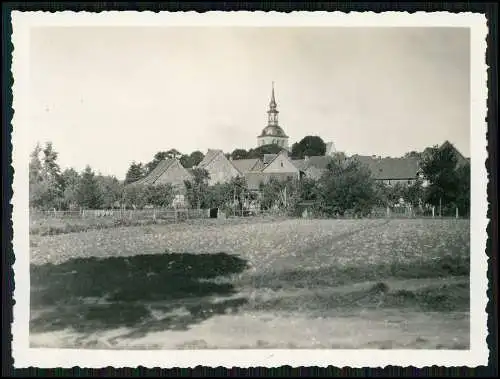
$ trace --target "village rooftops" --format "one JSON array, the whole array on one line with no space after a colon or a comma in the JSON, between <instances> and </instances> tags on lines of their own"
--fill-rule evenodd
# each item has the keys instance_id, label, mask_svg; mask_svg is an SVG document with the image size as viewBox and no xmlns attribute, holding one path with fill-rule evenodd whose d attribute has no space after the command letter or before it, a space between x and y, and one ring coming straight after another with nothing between
<instances>
[{"instance_id":1,"label":"village rooftops","mask_svg":"<svg viewBox=\"0 0 500 379\"><path fill-rule=\"evenodd\" d=\"M415 157L391 158L387 157L383 158L367 156L354 155L352 158L358 159L361 163L366 165L370 170L374 179L381 180L394 180L413 179L417 177L419 170L419 160Z\"/></svg>"},{"instance_id":2,"label":"village rooftops","mask_svg":"<svg viewBox=\"0 0 500 379\"><path fill-rule=\"evenodd\" d=\"M254 170L260 161L260 159L256 158L252 159L245 159L233 160L231 161L233 165L240 173L244 174L247 172Z\"/></svg>"},{"instance_id":3,"label":"village rooftops","mask_svg":"<svg viewBox=\"0 0 500 379\"><path fill-rule=\"evenodd\" d=\"M134 185L153 185L159 179L161 175L167 171L170 166L174 164L176 160L173 158L168 158L170 159L165 159L159 162L157 166L145 177L141 179L129 184Z\"/></svg>"},{"instance_id":4,"label":"village rooftops","mask_svg":"<svg viewBox=\"0 0 500 379\"><path fill-rule=\"evenodd\" d=\"M198 168L203 168L205 167L220 154L224 152L223 151L219 149L208 149L207 153L204 157L202 161L195 167Z\"/></svg>"}]
</instances>

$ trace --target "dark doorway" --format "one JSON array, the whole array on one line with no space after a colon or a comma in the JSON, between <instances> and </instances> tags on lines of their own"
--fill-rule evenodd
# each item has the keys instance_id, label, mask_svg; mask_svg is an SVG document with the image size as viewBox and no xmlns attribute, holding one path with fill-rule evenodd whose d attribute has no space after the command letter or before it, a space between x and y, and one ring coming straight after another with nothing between
<instances>
[{"instance_id":1,"label":"dark doorway","mask_svg":"<svg viewBox=\"0 0 500 379\"><path fill-rule=\"evenodd\" d=\"M211 208L210 211L210 218L217 218L218 216L218 208Z\"/></svg>"}]
</instances>

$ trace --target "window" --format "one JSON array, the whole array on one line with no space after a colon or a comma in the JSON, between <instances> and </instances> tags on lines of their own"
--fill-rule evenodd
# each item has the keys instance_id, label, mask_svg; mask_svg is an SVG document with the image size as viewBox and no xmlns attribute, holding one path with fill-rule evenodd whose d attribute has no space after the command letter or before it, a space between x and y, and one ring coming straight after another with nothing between
<instances>
[{"instance_id":1,"label":"window","mask_svg":"<svg viewBox=\"0 0 500 379\"><path fill-rule=\"evenodd\" d=\"M283 167L284 166L282 161L281 163L281 167Z\"/></svg>"}]
</instances>

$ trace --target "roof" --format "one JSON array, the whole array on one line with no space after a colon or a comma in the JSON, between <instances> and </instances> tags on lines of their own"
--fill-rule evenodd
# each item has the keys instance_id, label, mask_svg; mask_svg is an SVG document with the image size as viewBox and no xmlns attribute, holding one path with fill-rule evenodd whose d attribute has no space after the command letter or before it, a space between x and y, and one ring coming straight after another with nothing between
<instances>
[{"instance_id":1,"label":"roof","mask_svg":"<svg viewBox=\"0 0 500 379\"><path fill-rule=\"evenodd\" d=\"M419 169L419 163L417 157L395 158L385 158L355 155L351 158L355 158L368 167L372 173L372 176L376 179L382 180L411 179L416 177Z\"/></svg>"},{"instance_id":2,"label":"roof","mask_svg":"<svg viewBox=\"0 0 500 379\"><path fill-rule=\"evenodd\" d=\"M458 162L456 163L460 164L463 164L468 161L470 164L470 158L466 158L452 143L447 140L439 147L442 149L447 146L451 147L454 151Z\"/></svg>"},{"instance_id":3,"label":"roof","mask_svg":"<svg viewBox=\"0 0 500 379\"><path fill-rule=\"evenodd\" d=\"M263 137L267 136L274 137L288 138L288 137L280 126L276 125L268 125L263 129L261 135L260 133L259 137Z\"/></svg>"},{"instance_id":4,"label":"roof","mask_svg":"<svg viewBox=\"0 0 500 379\"><path fill-rule=\"evenodd\" d=\"M264 154L263 157L263 163L266 165L273 161L277 156L279 154Z\"/></svg>"},{"instance_id":5,"label":"roof","mask_svg":"<svg viewBox=\"0 0 500 379\"><path fill-rule=\"evenodd\" d=\"M207 153L204 157L202 161L197 165L197 168L203 168L205 167L214 159L220 154L223 153L222 150L218 149L208 149Z\"/></svg>"},{"instance_id":6,"label":"roof","mask_svg":"<svg viewBox=\"0 0 500 379\"><path fill-rule=\"evenodd\" d=\"M304 159L296 160L292 160L292 162L300 171L304 171L311 167L313 167L322 170L327 169L328 163L331 161L332 157L330 156L314 156Z\"/></svg>"},{"instance_id":7,"label":"roof","mask_svg":"<svg viewBox=\"0 0 500 379\"><path fill-rule=\"evenodd\" d=\"M139 180L132 183L130 184L139 185L149 185L154 184L163 173L168 170L168 168L177 160L173 158L169 158L159 162L157 166L145 177Z\"/></svg>"},{"instance_id":8,"label":"roof","mask_svg":"<svg viewBox=\"0 0 500 379\"><path fill-rule=\"evenodd\" d=\"M241 173L245 173L252 170L256 165L259 161L258 157L253 159L244 159L232 160L231 162L236 169Z\"/></svg>"},{"instance_id":9,"label":"roof","mask_svg":"<svg viewBox=\"0 0 500 379\"><path fill-rule=\"evenodd\" d=\"M419 167L418 159L414 157L400 158L385 158L355 155L350 158L355 158L368 167L372 173L372 176L376 179L385 179L390 180L415 178L417 175ZM305 171L312 167L321 170L326 170L330 161L332 160L332 156L314 156L304 159L291 161L300 171Z\"/></svg>"}]
</instances>

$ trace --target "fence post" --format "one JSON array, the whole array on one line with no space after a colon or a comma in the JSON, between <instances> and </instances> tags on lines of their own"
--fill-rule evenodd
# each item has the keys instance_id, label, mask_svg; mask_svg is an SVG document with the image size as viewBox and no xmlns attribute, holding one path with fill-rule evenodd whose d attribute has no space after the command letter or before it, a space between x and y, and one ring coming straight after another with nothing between
<instances>
[{"instance_id":1,"label":"fence post","mask_svg":"<svg viewBox=\"0 0 500 379\"><path fill-rule=\"evenodd\" d=\"M153 221L156 221L156 208L154 208L153 211Z\"/></svg>"},{"instance_id":2,"label":"fence post","mask_svg":"<svg viewBox=\"0 0 500 379\"><path fill-rule=\"evenodd\" d=\"M387 213L386 211L387 217L390 217L390 209L391 208L387 207Z\"/></svg>"},{"instance_id":3,"label":"fence post","mask_svg":"<svg viewBox=\"0 0 500 379\"><path fill-rule=\"evenodd\" d=\"M177 223L178 219L177 221L178 217L178 211L176 208L174 211L174 222Z\"/></svg>"},{"instance_id":4,"label":"fence post","mask_svg":"<svg viewBox=\"0 0 500 379\"><path fill-rule=\"evenodd\" d=\"M436 217L435 216L435 206L433 206L432 209L432 218Z\"/></svg>"},{"instance_id":5,"label":"fence post","mask_svg":"<svg viewBox=\"0 0 500 379\"><path fill-rule=\"evenodd\" d=\"M456 217L458 220L459 216L458 207L456 207Z\"/></svg>"}]
</instances>

